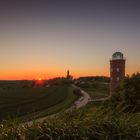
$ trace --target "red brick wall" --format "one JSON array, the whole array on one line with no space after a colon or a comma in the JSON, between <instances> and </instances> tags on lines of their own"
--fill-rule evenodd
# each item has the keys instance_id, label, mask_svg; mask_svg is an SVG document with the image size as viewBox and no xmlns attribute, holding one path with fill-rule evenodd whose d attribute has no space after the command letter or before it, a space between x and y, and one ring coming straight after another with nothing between
<instances>
[{"instance_id":1,"label":"red brick wall","mask_svg":"<svg viewBox=\"0 0 140 140\"><path fill-rule=\"evenodd\" d=\"M110 63L110 95L112 95L112 92L119 86L120 82L124 79L125 75L125 60L123 59L119 60L111 60Z\"/></svg>"}]
</instances>

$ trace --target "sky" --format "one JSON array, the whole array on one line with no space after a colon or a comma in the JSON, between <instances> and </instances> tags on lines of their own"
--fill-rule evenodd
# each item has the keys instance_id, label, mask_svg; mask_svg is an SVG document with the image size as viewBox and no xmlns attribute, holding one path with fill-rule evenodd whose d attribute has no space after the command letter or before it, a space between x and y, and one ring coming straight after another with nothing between
<instances>
[{"instance_id":1,"label":"sky","mask_svg":"<svg viewBox=\"0 0 140 140\"><path fill-rule=\"evenodd\" d=\"M91 76L100 75L109 76L109 62L114 52L121 51L124 55L126 59L126 74L132 75L131 74L140 70L140 12L140 0L33 0L5 0L0 3L0 80L34 79L41 77L44 79L49 79L49 78L65 76L68 69L69 69L71 74L75 77L84 76Z\"/></svg>"}]
</instances>

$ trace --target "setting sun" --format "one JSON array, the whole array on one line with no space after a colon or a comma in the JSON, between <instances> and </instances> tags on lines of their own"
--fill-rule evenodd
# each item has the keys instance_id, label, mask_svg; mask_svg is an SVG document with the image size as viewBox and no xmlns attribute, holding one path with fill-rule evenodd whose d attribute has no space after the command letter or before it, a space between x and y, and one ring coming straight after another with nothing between
<instances>
[{"instance_id":1,"label":"setting sun","mask_svg":"<svg viewBox=\"0 0 140 140\"><path fill-rule=\"evenodd\" d=\"M38 80L35 81L35 85L39 86L43 86L45 83L45 81L40 77L36 79Z\"/></svg>"},{"instance_id":2,"label":"setting sun","mask_svg":"<svg viewBox=\"0 0 140 140\"><path fill-rule=\"evenodd\" d=\"M43 79L40 77L37 79L40 81Z\"/></svg>"}]
</instances>

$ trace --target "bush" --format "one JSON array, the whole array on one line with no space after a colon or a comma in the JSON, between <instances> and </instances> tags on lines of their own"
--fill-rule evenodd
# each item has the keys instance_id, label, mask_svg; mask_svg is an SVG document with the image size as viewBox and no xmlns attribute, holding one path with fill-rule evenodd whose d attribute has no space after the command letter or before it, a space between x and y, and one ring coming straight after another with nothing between
<instances>
[{"instance_id":1,"label":"bush","mask_svg":"<svg viewBox=\"0 0 140 140\"><path fill-rule=\"evenodd\" d=\"M133 74L131 77L127 76L124 80L121 85L116 91L111 98L110 101L112 104L113 105L118 107L118 109L123 109L123 111L130 112L136 112L140 111L140 73L136 73L138 74Z\"/></svg>"}]
</instances>

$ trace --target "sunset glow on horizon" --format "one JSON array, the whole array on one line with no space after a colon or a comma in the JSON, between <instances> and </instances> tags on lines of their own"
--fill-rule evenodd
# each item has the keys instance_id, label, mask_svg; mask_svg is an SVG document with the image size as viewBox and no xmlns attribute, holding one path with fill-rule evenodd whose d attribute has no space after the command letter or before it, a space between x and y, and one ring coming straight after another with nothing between
<instances>
[{"instance_id":1,"label":"sunset glow on horizon","mask_svg":"<svg viewBox=\"0 0 140 140\"><path fill-rule=\"evenodd\" d=\"M140 71L140 62L139 64L140 56L139 54L140 50L140 15L139 2L135 0L131 2L118 1L114 2L100 1L82 1L72 0L68 2L53 0L53 2L49 0L45 1L41 0L40 1L36 1L22 3L18 2L13 4L12 2L6 3L2 2L0 6L0 17L1 21L0 26L0 80L29 80L38 79L39 76L43 79L48 79L56 77L65 77L68 69L70 70L70 74L75 78L83 76L109 76L109 62L114 52L121 51L124 55L126 59L126 74L132 75L130 74Z\"/></svg>"}]
</instances>

